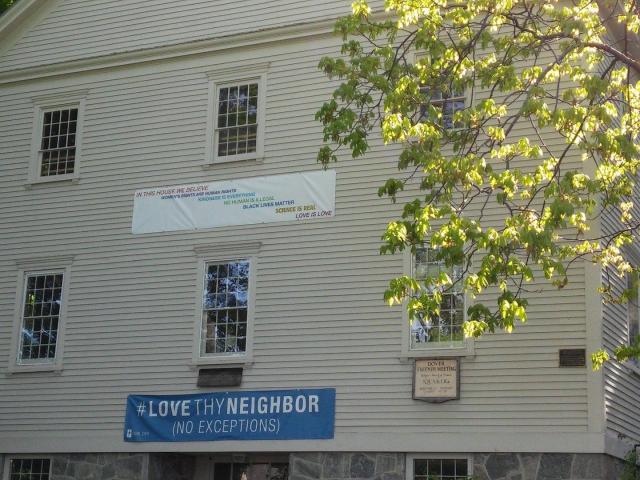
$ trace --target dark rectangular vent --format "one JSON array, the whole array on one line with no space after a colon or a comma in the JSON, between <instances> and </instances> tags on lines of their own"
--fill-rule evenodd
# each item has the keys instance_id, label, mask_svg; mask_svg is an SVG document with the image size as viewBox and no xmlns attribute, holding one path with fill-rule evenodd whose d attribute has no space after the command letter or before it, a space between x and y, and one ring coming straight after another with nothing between
<instances>
[{"instance_id":1,"label":"dark rectangular vent","mask_svg":"<svg viewBox=\"0 0 640 480\"><path fill-rule=\"evenodd\" d=\"M586 367L586 349L559 349L559 367Z\"/></svg>"},{"instance_id":2,"label":"dark rectangular vent","mask_svg":"<svg viewBox=\"0 0 640 480\"><path fill-rule=\"evenodd\" d=\"M208 368L204 369L200 369L198 374L197 387L221 387L238 386L241 384L243 369L241 368Z\"/></svg>"}]
</instances>

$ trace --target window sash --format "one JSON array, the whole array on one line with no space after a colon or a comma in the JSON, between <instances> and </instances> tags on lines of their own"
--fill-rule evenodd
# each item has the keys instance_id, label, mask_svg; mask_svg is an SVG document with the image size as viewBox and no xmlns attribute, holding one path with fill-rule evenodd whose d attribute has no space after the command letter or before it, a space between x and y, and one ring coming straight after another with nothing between
<instances>
[{"instance_id":1,"label":"window sash","mask_svg":"<svg viewBox=\"0 0 640 480\"><path fill-rule=\"evenodd\" d=\"M38 154L38 169L40 177L46 177L75 174L76 164L76 150L78 134L79 112L79 106L69 106L53 109L44 109L41 114L41 127Z\"/></svg>"},{"instance_id":2,"label":"window sash","mask_svg":"<svg viewBox=\"0 0 640 480\"><path fill-rule=\"evenodd\" d=\"M423 459L414 459L413 464L413 480L465 480L470 478L468 460L464 458L427 458Z\"/></svg>"},{"instance_id":3,"label":"window sash","mask_svg":"<svg viewBox=\"0 0 640 480\"><path fill-rule=\"evenodd\" d=\"M61 325L61 318L64 290L64 271L49 271L45 272L25 272L20 317L20 328L18 340L17 363L22 365L29 364L54 363L58 354L58 341Z\"/></svg>"},{"instance_id":4,"label":"window sash","mask_svg":"<svg viewBox=\"0 0 640 480\"><path fill-rule=\"evenodd\" d=\"M443 262L436 258L437 250L425 245L416 248L416 252L412 259L413 275L419 280L424 280L429 276L435 278L442 272L446 272L454 283L449 290L442 292L442 298L439 315L434 314L427 318L416 318L412 320L409 331L410 338L409 349L440 348L450 346L462 346L464 342L463 325L465 318L466 303L462 285L462 270L460 266L446 267Z\"/></svg>"},{"instance_id":5,"label":"window sash","mask_svg":"<svg viewBox=\"0 0 640 480\"><path fill-rule=\"evenodd\" d=\"M8 480L49 480L51 473L51 469L52 463L50 458L33 458L29 457L27 458L14 458L10 459L9 474Z\"/></svg>"},{"instance_id":6,"label":"window sash","mask_svg":"<svg viewBox=\"0 0 640 480\"><path fill-rule=\"evenodd\" d=\"M260 114L260 97L263 93L259 79L253 79L239 82L221 84L217 86L215 94L216 105L214 123L214 147L217 158L228 159L256 155L258 150Z\"/></svg>"},{"instance_id":7,"label":"window sash","mask_svg":"<svg viewBox=\"0 0 640 480\"><path fill-rule=\"evenodd\" d=\"M246 258L226 261L205 262L204 266L201 328L200 357L239 355L243 355L247 352L250 299L250 293L251 261Z\"/></svg>"}]
</instances>

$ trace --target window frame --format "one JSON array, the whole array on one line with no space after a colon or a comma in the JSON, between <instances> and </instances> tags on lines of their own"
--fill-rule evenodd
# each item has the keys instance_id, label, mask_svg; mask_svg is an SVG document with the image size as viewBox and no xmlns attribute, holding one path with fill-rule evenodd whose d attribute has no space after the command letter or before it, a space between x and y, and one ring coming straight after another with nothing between
<instances>
[{"instance_id":1,"label":"window frame","mask_svg":"<svg viewBox=\"0 0 640 480\"><path fill-rule=\"evenodd\" d=\"M2 480L10 480L11 476L11 464L13 460L23 459L32 460L49 460L49 479L51 480L53 477L53 468L54 458L50 456L44 456L37 454L17 454L13 455L6 455L2 475Z\"/></svg>"},{"instance_id":2,"label":"window frame","mask_svg":"<svg viewBox=\"0 0 640 480\"><path fill-rule=\"evenodd\" d=\"M469 88L465 88L461 95L452 95L448 100L453 99L457 99L464 98L464 109L470 108L472 97ZM429 59L431 58L429 54L421 52L414 52L414 66L417 61L423 59ZM456 127L454 119L452 118L452 128L446 128L441 122L442 131L453 132L461 130L461 127ZM424 105L428 106L433 104L432 102L428 102L428 103L420 105L420 109ZM444 100L437 100L436 102L441 104L444 107ZM422 117L421 112L417 112L419 113L419 121ZM442 113L444 116L444 108L442 109ZM440 120L443 121L443 115ZM442 90L439 91L442 93Z\"/></svg>"},{"instance_id":3,"label":"window frame","mask_svg":"<svg viewBox=\"0 0 640 480\"><path fill-rule=\"evenodd\" d=\"M194 251L197 257L197 271L193 341L193 352L192 363L196 366L237 364L242 365L252 363L253 359L254 328L255 318L256 274L258 263L258 255L261 244L257 242L252 243L242 243L194 247ZM238 260L249 261L249 267L246 338L245 351L241 353L217 353L202 355L201 348L203 340L202 335L203 294L205 285L205 276L207 265L211 264L228 262Z\"/></svg>"},{"instance_id":4,"label":"window frame","mask_svg":"<svg viewBox=\"0 0 640 480\"><path fill-rule=\"evenodd\" d=\"M402 306L402 324L403 322L401 349L402 357L407 359L418 358L445 357L473 357L475 354L475 342L473 338L466 338L457 344L448 343L445 345L430 344L426 341L423 348L412 348L410 339L411 331L411 326L409 322L409 314L407 310L407 303L406 299ZM414 275L415 255L410 248L406 248L403 257L403 271L410 275ZM467 319L467 309L469 305L470 298L468 294L464 293L463 320L463 324Z\"/></svg>"},{"instance_id":5,"label":"window frame","mask_svg":"<svg viewBox=\"0 0 640 480\"><path fill-rule=\"evenodd\" d=\"M472 479L473 475L474 458L472 454L441 454L433 453L435 454L408 453L405 457L405 480L415 480L414 472L415 468L414 464L415 460L459 460L463 459L467 461L467 477Z\"/></svg>"},{"instance_id":6,"label":"window frame","mask_svg":"<svg viewBox=\"0 0 640 480\"><path fill-rule=\"evenodd\" d=\"M63 363L65 330L68 316L69 292L72 256L54 257L46 260L26 261L17 262L18 271L16 285L15 309L8 369L9 373L59 371L63 370ZM63 279L61 297L62 301L58 317L58 325L56 343L56 352L53 359L40 359L23 363L20 359L21 332L23 327L24 298L28 276L36 274L55 274L63 273Z\"/></svg>"},{"instance_id":7,"label":"window frame","mask_svg":"<svg viewBox=\"0 0 640 480\"><path fill-rule=\"evenodd\" d=\"M40 97L33 99L34 107L33 130L32 134L31 155L29 170L28 180L30 184L68 181L77 182L80 177L81 155L82 147L84 115L86 100L86 91L50 96ZM77 108L78 112L76 124L76 133L74 169L73 173L57 175L41 176L41 169L42 159L40 155L45 112L68 109L71 108Z\"/></svg>"},{"instance_id":8,"label":"window frame","mask_svg":"<svg viewBox=\"0 0 640 480\"><path fill-rule=\"evenodd\" d=\"M267 88L267 71L270 63L257 64L217 70L206 73L209 80L206 139L205 166L226 163L248 161L261 161L264 157L265 115ZM254 152L222 156L218 156L217 149L218 143L216 139L216 133L218 118L218 101L220 88L244 82L254 82L258 84L256 151Z\"/></svg>"}]
</instances>

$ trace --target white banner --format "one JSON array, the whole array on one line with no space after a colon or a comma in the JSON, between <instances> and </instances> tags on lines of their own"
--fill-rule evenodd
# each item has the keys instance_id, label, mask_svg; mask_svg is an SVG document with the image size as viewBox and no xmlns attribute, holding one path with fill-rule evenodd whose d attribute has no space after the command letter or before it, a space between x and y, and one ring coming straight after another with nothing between
<instances>
[{"instance_id":1,"label":"white banner","mask_svg":"<svg viewBox=\"0 0 640 480\"><path fill-rule=\"evenodd\" d=\"M225 226L312 219L335 216L335 190L336 174L334 170L328 170L216 182L140 190L135 192L132 228L133 234L212 228Z\"/></svg>"}]
</instances>

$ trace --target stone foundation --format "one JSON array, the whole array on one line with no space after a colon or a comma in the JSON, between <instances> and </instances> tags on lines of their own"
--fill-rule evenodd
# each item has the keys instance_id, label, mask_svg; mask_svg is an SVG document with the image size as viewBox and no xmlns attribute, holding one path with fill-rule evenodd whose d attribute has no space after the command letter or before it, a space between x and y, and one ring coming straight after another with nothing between
<instances>
[{"instance_id":1,"label":"stone foundation","mask_svg":"<svg viewBox=\"0 0 640 480\"><path fill-rule=\"evenodd\" d=\"M195 457L190 455L182 454L154 453L149 455L148 480L193 480L195 472Z\"/></svg>"},{"instance_id":2,"label":"stone foundation","mask_svg":"<svg viewBox=\"0 0 640 480\"><path fill-rule=\"evenodd\" d=\"M506 453L496 453L492 454L474 454L473 478L479 480L615 480L620 479L624 465L622 461L604 454L577 454L547 453L543 454L525 453L516 454Z\"/></svg>"},{"instance_id":3,"label":"stone foundation","mask_svg":"<svg viewBox=\"0 0 640 480\"><path fill-rule=\"evenodd\" d=\"M621 478L625 462L603 454L520 453L473 454L473 480L617 480ZM405 455L384 453L357 453L295 453L290 456L290 480L345 480L349 479L370 480L405 480Z\"/></svg>"},{"instance_id":4,"label":"stone foundation","mask_svg":"<svg viewBox=\"0 0 640 480\"><path fill-rule=\"evenodd\" d=\"M290 473L289 480L342 480L351 479L404 480L404 454L390 453L291 453L290 458Z\"/></svg>"},{"instance_id":5,"label":"stone foundation","mask_svg":"<svg viewBox=\"0 0 640 480\"><path fill-rule=\"evenodd\" d=\"M623 461L603 454L521 453L483 453L473 455L473 480L620 480L625 466ZM155 453L121 454L100 453L96 454L62 454L48 455L53 461L51 480L194 480L196 456L185 454ZM289 480L405 480L405 455L397 453L341 452L316 452L312 453L292 453L289 457ZM3 459L0 454L0 468Z\"/></svg>"},{"instance_id":6,"label":"stone foundation","mask_svg":"<svg viewBox=\"0 0 640 480\"><path fill-rule=\"evenodd\" d=\"M101 453L97 454L62 454L52 455L53 461L51 480L147 480L147 454L114 454Z\"/></svg>"}]
</instances>

